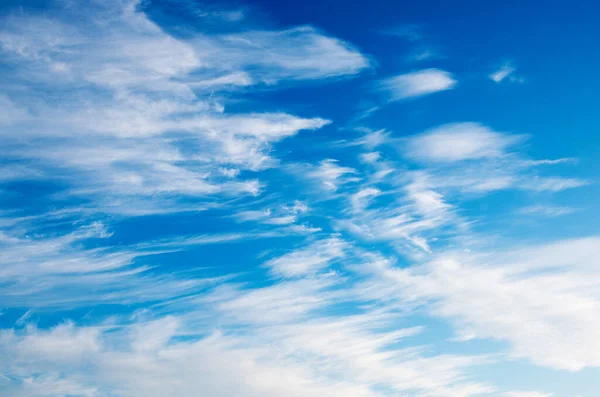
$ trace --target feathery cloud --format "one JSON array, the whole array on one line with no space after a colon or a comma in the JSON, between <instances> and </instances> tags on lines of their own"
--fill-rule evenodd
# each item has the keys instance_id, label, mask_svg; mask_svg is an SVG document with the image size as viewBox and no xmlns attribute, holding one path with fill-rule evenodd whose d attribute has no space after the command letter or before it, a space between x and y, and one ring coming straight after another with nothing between
<instances>
[{"instance_id":1,"label":"feathery cloud","mask_svg":"<svg viewBox=\"0 0 600 397\"><path fill-rule=\"evenodd\" d=\"M394 101L423 96L452 89L456 86L457 82L449 72L438 69L426 69L418 71L387 78L383 80L379 83L379 89L388 95L390 101Z\"/></svg>"}]
</instances>

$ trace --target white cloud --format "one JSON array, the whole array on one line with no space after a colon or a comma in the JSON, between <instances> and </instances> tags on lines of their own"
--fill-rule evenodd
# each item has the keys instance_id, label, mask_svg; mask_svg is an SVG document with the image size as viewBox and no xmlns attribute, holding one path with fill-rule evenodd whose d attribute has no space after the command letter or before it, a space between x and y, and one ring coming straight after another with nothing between
<instances>
[{"instance_id":1,"label":"white cloud","mask_svg":"<svg viewBox=\"0 0 600 397\"><path fill-rule=\"evenodd\" d=\"M488 360L484 357L423 354L422 349L405 340L423 331L421 327L403 328L394 323L394 316L382 311L348 314L329 309L339 304L352 304L356 297L338 288L344 279L331 273L320 276L281 281L269 286L249 289L229 284L218 287L208 294L189 296L173 303L187 307L185 315L154 317L148 310L131 318L111 319L94 327L79 327L70 322L43 331L34 327L0 331L0 357L11 357L0 361L1 385L13 395L44 395L42 389L94 396L117 394L125 397L158 396L174 392L181 395L221 396L225 393L247 397L294 396L382 397L381 386L398 393L413 392L444 397L469 397L492 392L494 387L470 380L465 371ZM322 240L326 246L333 240ZM35 393L29 386L36 385Z\"/></svg>"},{"instance_id":2,"label":"white cloud","mask_svg":"<svg viewBox=\"0 0 600 397\"><path fill-rule=\"evenodd\" d=\"M321 186L327 191L335 192L339 186L356 179L355 177L347 177L347 175L353 175L357 173L355 169L348 167L339 166L337 160L331 159L327 159L320 162L319 166L315 167L305 175L312 179L314 179L321 182Z\"/></svg>"},{"instance_id":3,"label":"white cloud","mask_svg":"<svg viewBox=\"0 0 600 397\"><path fill-rule=\"evenodd\" d=\"M515 67L508 63L507 63L494 72L489 75L489 78L496 83L500 83L506 80L515 83L523 83L525 80L521 77L515 75L516 69Z\"/></svg>"},{"instance_id":4,"label":"white cloud","mask_svg":"<svg viewBox=\"0 0 600 397\"><path fill-rule=\"evenodd\" d=\"M295 200L292 205L286 206L286 210L294 214L301 214L305 213L309 211L309 208L306 203L298 200Z\"/></svg>"},{"instance_id":5,"label":"white cloud","mask_svg":"<svg viewBox=\"0 0 600 397\"><path fill-rule=\"evenodd\" d=\"M496 132L483 125L476 123L455 123L440 126L424 132L409 139L406 145L406 154L413 159L424 161L443 162L452 162L477 159L499 157L505 154L506 149L523 139L523 136L512 136Z\"/></svg>"},{"instance_id":6,"label":"white cloud","mask_svg":"<svg viewBox=\"0 0 600 397\"><path fill-rule=\"evenodd\" d=\"M525 180L522 186L525 189L537 191L548 191L555 192L564 190L574 188L585 186L589 184L589 182L581 179L575 178L553 177L537 177L530 180Z\"/></svg>"},{"instance_id":7,"label":"white cloud","mask_svg":"<svg viewBox=\"0 0 600 397\"><path fill-rule=\"evenodd\" d=\"M447 215L446 213L451 207L445 200L442 194L434 190L430 184L426 174L416 173L412 181L406 188L408 197L411 199L415 206L415 209L417 213L423 216L438 216L438 217Z\"/></svg>"},{"instance_id":8,"label":"white cloud","mask_svg":"<svg viewBox=\"0 0 600 397\"><path fill-rule=\"evenodd\" d=\"M520 209L518 213L525 215L537 215L551 217L555 217L570 214L578 210L575 208L562 206L540 205L530 205L532 206L527 206Z\"/></svg>"},{"instance_id":9,"label":"white cloud","mask_svg":"<svg viewBox=\"0 0 600 397\"><path fill-rule=\"evenodd\" d=\"M305 26L281 31L249 31L242 34L233 34L216 37L216 42L202 38L195 41L195 45L201 53L206 54L207 62L212 66L224 67L230 69L256 69L257 78L267 83L271 83L281 79L314 79L357 74L364 69L370 67L369 59L343 41L323 35L311 27Z\"/></svg>"},{"instance_id":10,"label":"white cloud","mask_svg":"<svg viewBox=\"0 0 600 397\"><path fill-rule=\"evenodd\" d=\"M381 81L379 86L380 90L387 92L392 101L427 95L437 92L453 89L457 82L449 72L438 69L425 69L422 70L388 78Z\"/></svg>"},{"instance_id":11,"label":"white cloud","mask_svg":"<svg viewBox=\"0 0 600 397\"><path fill-rule=\"evenodd\" d=\"M437 348L409 339L425 329L405 326L405 312L417 306L451 322L462 338L477 337L507 341L512 355L555 368L574 370L599 364L596 346L598 304L595 238L479 256L444 252L435 242L443 236L464 233L457 192L483 193L504 188L557 191L587 183L578 179L540 176L531 170L538 165L560 163L564 160L526 160L509 150L521 139L475 123L446 125L405 140L404 152L415 164L389 158L398 141L389 130L372 130L343 148L370 151L314 164L292 165L299 180L280 180L277 144L303 131L322 128L331 122L316 115L303 117L277 111L235 112L243 91L253 86L354 76L372 64L353 46L308 26L283 30L243 30L244 11L195 10L202 21L237 22L233 33L188 32L179 39L162 29L143 13L145 3L118 0L92 3L59 2L67 7L40 17L24 12L1 20L0 48L8 73L7 94L0 97L2 180L36 179L68 185L66 189L38 199L61 209L39 215L0 211L0 301L9 310L34 307L15 322L14 329L0 331L0 389L12 396L156 397L172 394L184 396L297 397L380 397L389 394L447 397L468 397L501 392L469 375L491 358L437 353ZM101 222L84 222L93 216L120 224L125 216L208 210L228 211L222 226L254 231L174 237L128 245ZM275 243L262 255L263 268L251 269L240 262L240 273L204 278L197 273L206 269L203 255L188 255L201 261L162 267L162 256L196 245L248 242L261 238L305 239L292 250ZM453 88L457 82L449 72L430 69L385 79L380 85L395 101ZM69 322L43 329L23 324L36 321L37 310L79 309L102 304L120 306L124 311L96 322L105 312L91 310L82 320L88 327ZM396 268L385 262L363 263L361 244L368 245L371 257L380 243L420 265ZM304 202L305 192L287 196L303 178L318 182L320 188ZM125 312L140 304L153 307L130 316ZM331 226L349 236L326 234ZM506 397L544 396L514 392ZM302 222L310 215L320 227ZM269 275L258 283L254 277L265 272ZM236 224L233 219L257 224Z\"/></svg>"},{"instance_id":12,"label":"white cloud","mask_svg":"<svg viewBox=\"0 0 600 397\"><path fill-rule=\"evenodd\" d=\"M352 195L350 199L352 206L355 211L359 211L363 209L368 206L370 201L381 193L380 189L374 188L365 188L360 190L356 193Z\"/></svg>"},{"instance_id":13,"label":"white cloud","mask_svg":"<svg viewBox=\"0 0 600 397\"><path fill-rule=\"evenodd\" d=\"M600 367L600 350L596 336L600 330L600 323L595 315L600 303L597 286L600 281L594 268L600 242L597 236L572 240L559 241L553 244L515 249L502 253L495 252L484 255L453 253L441 254L426 264L406 269L395 268L388 265L373 267L374 278L364 291L377 291L380 299L391 299L396 294L401 294L404 304L422 304L432 314L452 321L461 339L488 338L506 341L510 344L512 356L530 360L535 364L563 370L577 371L586 367Z\"/></svg>"},{"instance_id":14,"label":"white cloud","mask_svg":"<svg viewBox=\"0 0 600 397\"><path fill-rule=\"evenodd\" d=\"M493 80L494 82L499 83L514 73L516 70L515 68L507 64L506 64L499 69L493 73L489 75L489 78Z\"/></svg>"},{"instance_id":15,"label":"white cloud","mask_svg":"<svg viewBox=\"0 0 600 397\"><path fill-rule=\"evenodd\" d=\"M275 225L287 225L296 222L296 216L292 215L287 215L285 216L273 217L266 220L265 219L265 223Z\"/></svg>"},{"instance_id":16,"label":"white cloud","mask_svg":"<svg viewBox=\"0 0 600 397\"><path fill-rule=\"evenodd\" d=\"M380 178L381 169L375 168L372 175L368 175L364 178L381 187L364 186L354 193L345 192L352 206L352 211L345 211L344 216L339 217L335 223L336 227L364 240L388 242L403 254L416 254L412 251L416 246L418 253L431 252L430 242L455 229L463 227L464 223L456 213L455 209L447 201L444 196L430 180L426 173L416 171L402 173L402 177L388 177ZM369 206L370 199L378 196L382 197L377 206ZM389 173L393 174L396 170L392 169Z\"/></svg>"},{"instance_id":17,"label":"white cloud","mask_svg":"<svg viewBox=\"0 0 600 397\"><path fill-rule=\"evenodd\" d=\"M227 177L232 178L233 178L239 175L240 171L239 169L234 168L230 168L220 167L219 170L220 173Z\"/></svg>"},{"instance_id":18,"label":"white cloud","mask_svg":"<svg viewBox=\"0 0 600 397\"><path fill-rule=\"evenodd\" d=\"M463 371L479 362L478 358L455 356L422 357L415 352L399 350L395 354L387 347L417 333L419 329L403 329L392 332L378 331L380 319L358 316L341 320L309 321L296 327L283 325L253 332L251 338L214 332L201 339L176 341L172 338L178 334L166 335L159 325L173 320L166 318L121 329L108 326L104 332L99 329L59 325L60 335L57 330L43 331L31 328L18 334L0 333L0 356L14 359L0 363L0 370L10 376L6 389L16 396L46 396L48 392L69 395L95 396L117 394L125 397L160 396L171 393L212 397L231 395L250 397L293 396L382 397L373 386L383 384L397 391L419 390L428 395L447 397L471 397L494 389L486 385L465 381ZM95 349L64 359L55 360L52 352L37 348L32 342L44 337L51 343L61 343L58 339L73 338L73 343L55 353L81 351L78 338L87 334ZM157 341L140 350L134 346L138 338ZM28 350L18 350L17 346L29 346Z\"/></svg>"},{"instance_id":19,"label":"white cloud","mask_svg":"<svg viewBox=\"0 0 600 397\"><path fill-rule=\"evenodd\" d=\"M533 166L548 165L552 165L569 163L573 163L577 162L577 158L560 158L558 159L550 159L536 160L532 160L524 161L524 165Z\"/></svg>"},{"instance_id":20,"label":"white cloud","mask_svg":"<svg viewBox=\"0 0 600 397\"><path fill-rule=\"evenodd\" d=\"M348 247L347 243L337 238L333 238L328 240L318 241L309 246L270 260L265 264L274 274L285 277L293 277L304 276L308 274L314 274L322 270L336 259L344 256L344 252Z\"/></svg>"},{"instance_id":21,"label":"white cloud","mask_svg":"<svg viewBox=\"0 0 600 397\"><path fill-rule=\"evenodd\" d=\"M585 186L591 183L586 180L554 176L544 176L540 174L539 165L554 165L571 162L570 158L551 160L532 160L520 153L518 144L528 139L527 135L510 134L498 132L482 124L471 122L464 122L441 125L404 139L400 145L404 157L413 161L422 167L422 172L427 175L428 183L444 194L481 195L494 191L509 189L515 189L542 192L553 192Z\"/></svg>"},{"instance_id":22,"label":"white cloud","mask_svg":"<svg viewBox=\"0 0 600 397\"><path fill-rule=\"evenodd\" d=\"M86 306L99 303L114 304L130 304L159 301L199 291L216 282L220 278L200 277L184 278L177 274L164 273L158 274L154 273L152 255L177 251L191 246L224 243L245 239L278 237L270 234L234 234L182 237L147 242L143 244L100 248L84 247L92 239L109 239L111 234L102 223L94 223L63 235L45 235L33 229L28 235L21 235L23 229L27 230L28 222L37 220L25 217L3 226L0 232L0 262L2 266L0 273L0 297L4 307L11 308L27 307L32 308L52 308L56 310ZM76 220L79 213L60 212L53 216L47 216L36 221Z\"/></svg>"},{"instance_id":23,"label":"white cloud","mask_svg":"<svg viewBox=\"0 0 600 397\"><path fill-rule=\"evenodd\" d=\"M235 215L236 218L243 221L259 221L266 224L277 225L283 225L290 224L296 222L296 216L292 215L272 216L272 211L270 209L261 211L256 210L243 211Z\"/></svg>"},{"instance_id":24,"label":"white cloud","mask_svg":"<svg viewBox=\"0 0 600 397\"><path fill-rule=\"evenodd\" d=\"M446 194L477 195L481 196L494 191L513 189L540 192L557 192L562 190L576 188L588 185L588 181L575 178L551 177L542 177L533 172L526 166L522 166L517 155L510 154L505 158L494 158L483 161L477 161L467 164L460 162L453 166L449 163L440 163L440 166L435 166L427 170L429 183Z\"/></svg>"},{"instance_id":25,"label":"white cloud","mask_svg":"<svg viewBox=\"0 0 600 397\"><path fill-rule=\"evenodd\" d=\"M234 217L242 221L252 221L265 220L271 216L271 209L265 210L251 210L243 211L236 213Z\"/></svg>"},{"instance_id":26,"label":"white cloud","mask_svg":"<svg viewBox=\"0 0 600 397\"><path fill-rule=\"evenodd\" d=\"M298 200L296 200L292 203L284 204L277 204L276 206L269 208L257 210L243 210L238 212L233 215L234 218L240 221L253 221L260 222L264 224L275 225L287 225L295 223L302 214L306 213L309 209L305 203Z\"/></svg>"},{"instance_id":27,"label":"white cloud","mask_svg":"<svg viewBox=\"0 0 600 397\"><path fill-rule=\"evenodd\" d=\"M390 134L388 131L382 129L373 131L368 129L362 129L365 133L362 137L351 143L354 145L361 145L370 150L372 150L377 147L387 142L388 142Z\"/></svg>"},{"instance_id":28,"label":"white cloud","mask_svg":"<svg viewBox=\"0 0 600 397\"><path fill-rule=\"evenodd\" d=\"M372 164L377 162L381 157L381 153L377 152L366 152L368 153L363 153L359 156L361 160L365 163L367 163Z\"/></svg>"},{"instance_id":29,"label":"white cloud","mask_svg":"<svg viewBox=\"0 0 600 397\"><path fill-rule=\"evenodd\" d=\"M248 73L241 71L243 72L235 72L221 76L210 79L203 80L196 82L191 83L190 85L195 88L212 89L225 86L240 87L244 87L249 86L254 84L254 83L251 77Z\"/></svg>"},{"instance_id":30,"label":"white cloud","mask_svg":"<svg viewBox=\"0 0 600 397\"><path fill-rule=\"evenodd\" d=\"M263 83L274 84L285 79L310 80L356 74L370 65L368 59L347 44L308 27L277 31L243 31L232 34L197 33L185 39L175 38L146 17L137 1L110 1L100 4L73 4L53 10L49 16L20 13L4 17L0 37L0 50L13 70L10 87L17 87L0 98L11 115L0 119L6 126L2 132L2 157L30 164L31 170L52 168L52 176L71 183L68 193L94 198L95 206L111 212L132 212L175 211L183 206L179 197L233 196L259 194L262 184L253 175L243 174L242 170L259 171L278 164L272 153L274 144L303 130L320 128L330 122L320 118L303 118L283 113L225 113L223 102L227 102L231 88ZM31 145L20 145L17 130L31 135ZM195 90L211 89L211 97L196 98ZM22 175L14 169L4 171L5 179ZM35 87L50 87L55 94L48 96L45 89ZM28 172L29 177L44 177L38 172ZM224 169L239 170L224 173Z\"/></svg>"},{"instance_id":31,"label":"white cloud","mask_svg":"<svg viewBox=\"0 0 600 397\"><path fill-rule=\"evenodd\" d=\"M330 123L330 121L318 118L307 119L279 113L269 113L265 114L255 114L225 117L209 117L198 119L192 119L187 123L183 123L183 127L187 127L193 130L198 129L233 134L242 137L249 136L265 141L276 141L295 134L300 130L311 129L318 129Z\"/></svg>"}]
</instances>

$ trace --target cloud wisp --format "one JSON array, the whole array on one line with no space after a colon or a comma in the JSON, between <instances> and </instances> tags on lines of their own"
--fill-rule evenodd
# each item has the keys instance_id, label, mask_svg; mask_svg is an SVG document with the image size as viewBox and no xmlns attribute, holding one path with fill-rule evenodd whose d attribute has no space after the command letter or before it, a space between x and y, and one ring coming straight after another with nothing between
<instances>
[{"instance_id":1,"label":"cloud wisp","mask_svg":"<svg viewBox=\"0 0 600 397\"><path fill-rule=\"evenodd\" d=\"M497 70L492 73L488 76L490 79L496 83L501 83L507 81L513 83L522 83L526 80L522 77L515 75L517 69L508 62L501 67Z\"/></svg>"},{"instance_id":2,"label":"cloud wisp","mask_svg":"<svg viewBox=\"0 0 600 397\"><path fill-rule=\"evenodd\" d=\"M392 77L386 78L379 83L378 89L387 95L389 101L395 101L425 96L435 93L453 89L458 83L450 72L438 69L425 69Z\"/></svg>"},{"instance_id":3,"label":"cloud wisp","mask_svg":"<svg viewBox=\"0 0 600 397\"><path fill-rule=\"evenodd\" d=\"M321 118L304 118L279 112L229 113L224 110L225 97L215 94L215 90L259 84L276 84L283 80L307 80L354 75L369 66L367 58L340 40L328 37L309 27L280 31L250 31L243 34L215 35L199 34L191 39L183 40L169 35L141 13L137 2L108 2L97 7L81 5L58 9L53 17L14 15L4 17L0 45L7 67L12 68L10 87L16 87L1 99L5 104L3 157L15 163L26 161L30 164L29 178L34 179L39 169L53 167L55 177L70 180L74 188L68 193L101 197L103 207L118 212L135 211L122 205L123 201L139 202L134 207L142 208L151 204L145 197L165 197L163 208L180 206L174 196L181 194L196 198L256 194L261 184L250 175L241 177L239 170L256 171L276 165L278 161L270 156L272 145L303 130L319 129L330 122ZM30 140L39 140L40 145L21 146L13 131L27 131ZM4 175L21 175L9 162ZM223 177L219 170L224 167L233 171ZM56 94L47 96L47 86Z\"/></svg>"}]
</instances>

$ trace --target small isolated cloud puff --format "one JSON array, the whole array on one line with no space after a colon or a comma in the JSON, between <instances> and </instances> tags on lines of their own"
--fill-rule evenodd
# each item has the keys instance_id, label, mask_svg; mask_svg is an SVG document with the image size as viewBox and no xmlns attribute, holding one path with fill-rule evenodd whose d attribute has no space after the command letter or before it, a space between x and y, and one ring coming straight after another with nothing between
<instances>
[{"instance_id":1,"label":"small isolated cloud puff","mask_svg":"<svg viewBox=\"0 0 600 397\"><path fill-rule=\"evenodd\" d=\"M437 127L409 139L405 147L406 155L415 160L431 162L452 162L503 156L506 148L525 138L521 135L511 136L496 132L485 126L478 123L466 122L448 124Z\"/></svg>"},{"instance_id":2,"label":"small isolated cloud puff","mask_svg":"<svg viewBox=\"0 0 600 397\"><path fill-rule=\"evenodd\" d=\"M393 101L422 96L454 88L457 82L451 73L440 69L431 68L392 77L382 80L379 85L379 90L389 93L389 100Z\"/></svg>"},{"instance_id":3,"label":"small isolated cloud puff","mask_svg":"<svg viewBox=\"0 0 600 397\"><path fill-rule=\"evenodd\" d=\"M515 67L509 64L506 64L494 72L489 75L489 78L496 83L500 83L505 80L512 82L521 83L525 80L521 77L515 76L514 73L517 69Z\"/></svg>"}]
</instances>

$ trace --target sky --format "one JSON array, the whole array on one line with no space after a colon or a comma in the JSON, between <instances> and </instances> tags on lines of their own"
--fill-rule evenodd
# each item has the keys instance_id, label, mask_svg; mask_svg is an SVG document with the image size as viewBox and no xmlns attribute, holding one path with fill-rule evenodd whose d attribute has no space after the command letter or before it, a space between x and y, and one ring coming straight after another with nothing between
<instances>
[{"instance_id":1,"label":"sky","mask_svg":"<svg viewBox=\"0 0 600 397\"><path fill-rule=\"evenodd\" d=\"M502 1L239 1L205 2L185 0L4 0L0 5L0 395L8 397L450 397L596 397L600 384L600 192L597 181L600 176L598 6L586 1Z\"/></svg>"}]
</instances>

